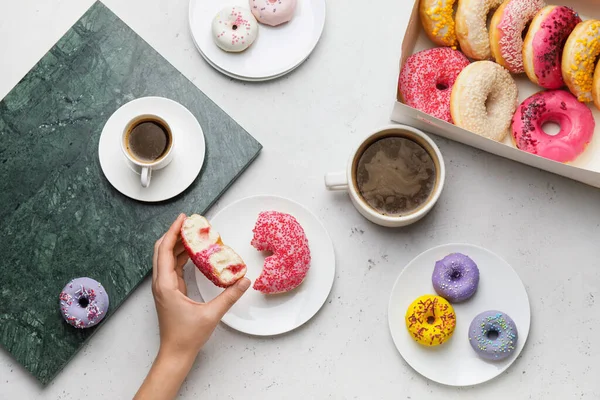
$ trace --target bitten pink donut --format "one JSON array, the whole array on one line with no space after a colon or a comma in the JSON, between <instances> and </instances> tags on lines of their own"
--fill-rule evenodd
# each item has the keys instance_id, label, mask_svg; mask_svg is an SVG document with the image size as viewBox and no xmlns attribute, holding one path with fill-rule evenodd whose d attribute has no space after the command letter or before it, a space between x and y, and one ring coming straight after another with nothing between
<instances>
[{"instance_id":1,"label":"bitten pink donut","mask_svg":"<svg viewBox=\"0 0 600 400\"><path fill-rule=\"evenodd\" d=\"M512 133L515 145L521 150L560 162L569 162L577 158L585 149L592 138L595 127L595 122L591 111L586 105L581 103L569 92L562 90L551 90L537 93L527 99L518 107L513 119ZM548 135L542 129L542 125L547 122L553 122L560 125L560 132L556 135Z\"/></svg>"},{"instance_id":2,"label":"bitten pink donut","mask_svg":"<svg viewBox=\"0 0 600 400\"><path fill-rule=\"evenodd\" d=\"M294 217L288 214L274 211L260 212L253 232L254 236L251 243L258 251L271 251L273 254L265 259L264 267L260 276L255 281L252 288L266 294L273 294L287 292L299 286L303 281L310 267L311 256L307 238L302 227Z\"/></svg>"},{"instance_id":3,"label":"bitten pink donut","mask_svg":"<svg viewBox=\"0 0 600 400\"><path fill-rule=\"evenodd\" d=\"M250 9L257 20L261 23L266 25L275 26L285 23L291 20L294 14L297 2L296 0L249 0Z\"/></svg>"},{"instance_id":4,"label":"bitten pink donut","mask_svg":"<svg viewBox=\"0 0 600 400\"><path fill-rule=\"evenodd\" d=\"M447 47L441 47L422 51L411 55L407 60L400 73L398 89L401 101L410 106L437 118L448 122L452 122L450 110L450 99L453 85L460 72L469 64L469 60L460 52Z\"/></svg>"},{"instance_id":5,"label":"bitten pink donut","mask_svg":"<svg viewBox=\"0 0 600 400\"><path fill-rule=\"evenodd\" d=\"M492 53L497 63L498 63L513 73L524 73L523 58L523 32L528 24L545 5L544 0L506 0L495 12L490 25L490 42Z\"/></svg>"},{"instance_id":6,"label":"bitten pink donut","mask_svg":"<svg viewBox=\"0 0 600 400\"><path fill-rule=\"evenodd\" d=\"M574 29L582 20L574 10L565 6L547 6L540 11L533 20L524 42L523 53L524 68L527 75L532 82L546 89L559 89L565 85L561 69L563 49L568 37Z\"/></svg>"}]
</instances>

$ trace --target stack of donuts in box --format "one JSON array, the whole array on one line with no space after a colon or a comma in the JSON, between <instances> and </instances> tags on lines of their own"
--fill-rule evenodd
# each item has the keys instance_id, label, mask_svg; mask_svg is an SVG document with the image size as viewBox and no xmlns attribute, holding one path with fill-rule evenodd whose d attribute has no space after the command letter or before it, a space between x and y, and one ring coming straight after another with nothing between
<instances>
[{"instance_id":1,"label":"stack of donuts in box","mask_svg":"<svg viewBox=\"0 0 600 400\"><path fill-rule=\"evenodd\" d=\"M572 161L582 154L591 140L595 129L595 122L591 109L585 103L593 103L600 110L600 20L583 20L575 10L565 6L546 5L543 0L420 0L419 11L422 24L427 36L439 47L418 52L408 58L400 73L398 91L400 100L409 106L487 138L501 142L511 133L513 145L522 150L563 163ZM518 88L512 74L523 74L543 89L518 104ZM549 122L559 125L561 130L555 135L546 134L542 126ZM492 20L489 29L486 24L490 15Z\"/></svg>"}]
</instances>

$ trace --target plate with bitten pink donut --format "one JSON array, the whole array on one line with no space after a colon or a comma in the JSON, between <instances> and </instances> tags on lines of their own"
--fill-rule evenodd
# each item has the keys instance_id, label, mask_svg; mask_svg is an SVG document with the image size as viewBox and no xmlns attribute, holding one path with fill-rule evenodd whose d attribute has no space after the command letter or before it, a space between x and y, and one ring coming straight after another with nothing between
<instances>
[{"instance_id":1,"label":"plate with bitten pink donut","mask_svg":"<svg viewBox=\"0 0 600 400\"><path fill-rule=\"evenodd\" d=\"M414 370L432 381L451 386L469 386L479 384L497 377L513 364L523 349L529 334L531 313L527 292L517 273L505 260L488 250L471 244L447 244L427 250L412 260L399 275L393 287L388 306L388 322L393 342L404 359Z\"/></svg>"},{"instance_id":2,"label":"plate with bitten pink donut","mask_svg":"<svg viewBox=\"0 0 600 400\"><path fill-rule=\"evenodd\" d=\"M195 264L196 282L203 300L208 302L244 275L251 280L252 285L242 297L222 319L225 324L237 330L248 334L262 336L276 335L291 331L307 322L321 309L330 293L335 278L335 257L333 245L326 229L314 214L301 205L285 198L273 196L256 196L239 200L223 209L209 221L199 216L188 217L182 231L188 251L192 251L190 264ZM210 246L198 246L199 242L212 242Z\"/></svg>"},{"instance_id":3,"label":"plate with bitten pink donut","mask_svg":"<svg viewBox=\"0 0 600 400\"><path fill-rule=\"evenodd\" d=\"M235 0L229 1L221 0L210 2L198 0L190 0L189 9L189 24L193 40L202 57L214 68L220 72L236 79L250 81L261 81L278 78L292 71L303 63L316 47L324 28L326 11L326 0Z\"/></svg>"}]
</instances>

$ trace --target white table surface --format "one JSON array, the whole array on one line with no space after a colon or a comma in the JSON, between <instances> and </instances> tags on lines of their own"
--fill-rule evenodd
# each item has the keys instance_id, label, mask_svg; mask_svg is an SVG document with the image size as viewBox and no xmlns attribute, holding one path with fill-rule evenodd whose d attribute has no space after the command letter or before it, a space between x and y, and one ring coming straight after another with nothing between
<instances>
[{"instance_id":1,"label":"white table surface","mask_svg":"<svg viewBox=\"0 0 600 400\"><path fill-rule=\"evenodd\" d=\"M375 3L329 0L327 22L322 40L309 60L291 75L272 82L257 84L241 83L221 75L206 64L195 49L187 28L188 0L107 0L103 2L263 144L264 152L210 212L210 216L232 201L255 194L273 194L288 197L305 205L323 220L335 243L338 275L328 302L316 317L297 331L277 338L251 338L221 325L200 354L180 393L180 398L193 399L495 399L600 399L600 191L589 187L452 142L434 137L445 157L448 171L445 191L431 214L415 226L396 230L378 227L366 221L353 209L346 194L325 192L322 174L343 168L350 150L358 140L372 130L388 122L396 90L400 44L413 2L406 0L379 0ZM477 387L458 389L440 386L420 377L404 362L392 344L387 323L387 301L392 284L404 265L425 249L448 242L468 242L481 245L501 255L517 270L531 296L532 327L528 343L513 367L493 381ZM5 351L0 349L0 399L28 399L131 398L150 367L158 347L158 328L148 278L46 389L42 387ZM1 1L0 6L0 98L4 96L94 2L90 0ZM198 296L192 274L186 271L191 294ZM270 108L268 120L255 117Z\"/></svg>"}]
</instances>

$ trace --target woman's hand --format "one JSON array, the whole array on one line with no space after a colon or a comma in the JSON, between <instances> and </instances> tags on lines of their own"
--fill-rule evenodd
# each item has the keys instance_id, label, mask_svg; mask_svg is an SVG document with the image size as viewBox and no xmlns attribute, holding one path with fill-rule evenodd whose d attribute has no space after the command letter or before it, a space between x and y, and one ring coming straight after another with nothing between
<instances>
[{"instance_id":1,"label":"woman's hand","mask_svg":"<svg viewBox=\"0 0 600 400\"><path fill-rule=\"evenodd\" d=\"M207 341L223 316L244 293L250 287L250 281L246 278L241 279L208 303L198 303L187 297L187 290L183 277L183 268L189 258L180 237L180 231L186 215L181 214L175 221L165 235L156 242L154 249L152 280L152 288L158 317L160 334L160 348L157 358L144 383L135 398L169 399L174 397L192 365L195 358L200 350Z\"/></svg>"}]
</instances>

